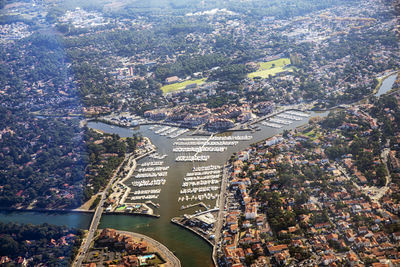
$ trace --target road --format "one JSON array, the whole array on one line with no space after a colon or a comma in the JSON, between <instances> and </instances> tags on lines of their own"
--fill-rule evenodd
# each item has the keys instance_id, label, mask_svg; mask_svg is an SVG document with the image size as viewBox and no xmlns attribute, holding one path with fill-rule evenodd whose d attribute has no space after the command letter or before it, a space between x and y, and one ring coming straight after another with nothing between
<instances>
[{"instance_id":1,"label":"road","mask_svg":"<svg viewBox=\"0 0 400 267\"><path fill-rule=\"evenodd\" d=\"M225 214L225 201L227 184L228 176L228 170L226 166L226 164L223 169L223 173L222 177L221 188L220 197L219 195L217 206L219 210L216 222L215 231L215 244L213 248L213 252L212 255L214 263L217 267L217 249L218 247L221 234L221 231Z\"/></svg>"},{"instance_id":2,"label":"road","mask_svg":"<svg viewBox=\"0 0 400 267\"><path fill-rule=\"evenodd\" d=\"M101 194L101 198L99 203L96 209L89 228L88 233L85 239L83 240L76 259L75 260L72 264L72 266L82 266L83 259L84 259L87 252L94 237L101 218L101 216L104 210L103 206L105 201L107 198L107 194L112 185L115 181L117 177L117 174L126 158L125 158L115 171L112 178L111 179Z\"/></svg>"}]
</instances>

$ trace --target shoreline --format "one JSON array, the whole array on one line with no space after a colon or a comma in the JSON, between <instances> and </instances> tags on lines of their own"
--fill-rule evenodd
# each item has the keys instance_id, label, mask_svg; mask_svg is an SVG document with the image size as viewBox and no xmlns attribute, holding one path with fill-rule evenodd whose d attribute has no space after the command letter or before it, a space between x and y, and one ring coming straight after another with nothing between
<instances>
[{"instance_id":1,"label":"shoreline","mask_svg":"<svg viewBox=\"0 0 400 267\"><path fill-rule=\"evenodd\" d=\"M372 93L374 95L379 92L379 90L385 80L391 76L397 74L397 76L400 72L398 70L394 70L396 71L393 71L380 77L375 78L378 80L378 84L374 89Z\"/></svg>"},{"instance_id":2,"label":"shoreline","mask_svg":"<svg viewBox=\"0 0 400 267\"><path fill-rule=\"evenodd\" d=\"M17 208L12 208L0 207L0 212L4 211L17 212L37 212L56 213L94 213L94 210L86 210L68 209L44 209L36 208L32 209L24 208L19 209Z\"/></svg>"},{"instance_id":3,"label":"shoreline","mask_svg":"<svg viewBox=\"0 0 400 267\"><path fill-rule=\"evenodd\" d=\"M181 217L175 217L171 219L171 223L172 223L185 229L190 231L200 237L204 240L212 247L214 247L214 245L210 240L206 238L201 234L195 230L187 226L186 226L178 221L178 219Z\"/></svg>"},{"instance_id":4,"label":"shoreline","mask_svg":"<svg viewBox=\"0 0 400 267\"><path fill-rule=\"evenodd\" d=\"M159 218L161 216L158 214L153 214L137 213L133 213L135 212L129 213L115 211L111 211L109 212L104 212L104 215L119 215L117 216L122 215L135 216L137 215L142 216L155 218Z\"/></svg>"},{"instance_id":5,"label":"shoreline","mask_svg":"<svg viewBox=\"0 0 400 267\"><path fill-rule=\"evenodd\" d=\"M6 208L0 208L0 212L27 212L48 213L83 213L94 214L94 210L78 210L70 209L72 210L60 209L26 209ZM160 216L161 215L155 214L150 214L138 213L130 212L132 213L118 212L104 212L105 215L117 215L138 216L144 216L148 217L159 218Z\"/></svg>"}]
</instances>

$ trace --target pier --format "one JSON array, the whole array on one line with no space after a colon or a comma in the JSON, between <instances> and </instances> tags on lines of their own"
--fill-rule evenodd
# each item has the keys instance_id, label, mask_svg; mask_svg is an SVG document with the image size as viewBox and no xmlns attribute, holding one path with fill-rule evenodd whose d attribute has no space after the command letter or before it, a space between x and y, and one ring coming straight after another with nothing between
<instances>
[{"instance_id":1,"label":"pier","mask_svg":"<svg viewBox=\"0 0 400 267\"><path fill-rule=\"evenodd\" d=\"M187 173L185 177L181 187L180 194L183 195L178 198L178 202L184 201L209 200L213 200L218 197L218 193L214 192L219 190L221 181L222 171L221 166L213 165L204 166L193 168L193 172Z\"/></svg>"},{"instance_id":2,"label":"pier","mask_svg":"<svg viewBox=\"0 0 400 267\"><path fill-rule=\"evenodd\" d=\"M161 136L166 136L171 139L176 138L184 134L190 130L186 128L180 128L174 125L169 125L164 127L163 127L156 130L154 129L158 126L153 126L148 129L155 131L153 132Z\"/></svg>"},{"instance_id":3,"label":"pier","mask_svg":"<svg viewBox=\"0 0 400 267\"><path fill-rule=\"evenodd\" d=\"M203 202L199 202L197 203L185 205L182 205L180 209L181 210L183 210L198 206L200 206L206 209L208 209L207 205Z\"/></svg>"},{"instance_id":4,"label":"pier","mask_svg":"<svg viewBox=\"0 0 400 267\"><path fill-rule=\"evenodd\" d=\"M177 156L175 160L175 161L180 162L206 162L209 158L211 156L207 155L202 155L198 156L194 155L195 156Z\"/></svg>"},{"instance_id":5,"label":"pier","mask_svg":"<svg viewBox=\"0 0 400 267\"><path fill-rule=\"evenodd\" d=\"M249 123L248 126L251 126L255 124L260 123L267 120L272 121L270 120L271 118L275 118L279 115L286 114L295 116L300 117L303 119L310 116L310 115L302 111L298 110L294 107L293 106L291 107L286 107L281 110L273 112L273 113L265 115L254 120Z\"/></svg>"}]
</instances>

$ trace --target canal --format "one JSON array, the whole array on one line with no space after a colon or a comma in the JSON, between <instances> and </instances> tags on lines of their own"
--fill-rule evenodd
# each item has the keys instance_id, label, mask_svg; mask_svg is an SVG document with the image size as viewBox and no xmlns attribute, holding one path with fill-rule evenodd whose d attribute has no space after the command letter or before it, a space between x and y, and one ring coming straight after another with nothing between
<instances>
[{"instance_id":1,"label":"canal","mask_svg":"<svg viewBox=\"0 0 400 267\"><path fill-rule=\"evenodd\" d=\"M164 160L164 166L170 166L166 183L162 188L159 198L155 202L160 203L160 208L155 210L156 214L160 214L160 218L155 218L139 216L119 215L103 215L99 228L103 228L108 227L123 230L136 232L147 235L161 242L174 252L181 261L182 266L200 267L209 266L213 266L211 257L212 249L210 245L202 239L190 232L175 225L170 222L171 218L187 213L195 212L195 208L183 211L179 210L183 202L178 202L179 193L185 174L191 171L194 166L215 165L222 165L230 158L233 153L241 150L247 147L252 143L265 139L281 132L285 129L291 129L306 124L309 118L304 118L280 129L276 129L260 125L260 130L253 133L245 132L225 133L225 135L250 135L254 138L249 141L242 141L236 146L230 146L225 152L219 153L209 153L210 159L206 162L192 164L194 163L175 162L175 156L178 155L172 152L173 142L177 140L155 134L154 131L150 130L150 126L143 126L133 129L111 126L107 124L96 122L89 122L88 127L100 130L104 132L117 134L122 137L132 136L134 134L139 134L150 138L154 145L157 145L158 153L168 155ZM91 214L69 213L17 212L11 212L5 211L0 213L0 221L7 222L34 223L32 224L49 223L87 229L90 223ZM328 113L312 113L312 116L324 116ZM146 158L138 162L139 164L150 159ZM216 200L208 202L211 206ZM129 179L126 184L130 184Z\"/></svg>"},{"instance_id":2,"label":"canal","mask_svg":"<svg viewBox=\"0 0 400 267\"><path fill-rule=\"evenodd\" d=\"M375 95L377 97L378 97L386 93L391 90L393 85L397 78L398 74L396 73L385 78L382 83L378 91Z\"/></svg>"},{"instance_id":3,"label":"canal","mask_svg":"<svg viewBox=\"0 0 400 267\"><path fill-rule=\"evenodd\" d=\"M158 153L169 155L164 160L164 166L170 166L166 180L159 197L155 202L160 203L160 208L155 213L160 214L160 218L120 215L103 215L99 228L108 227L123 230L136 232L147 235L161 242L177 255L183 266L198 267L213 266L211 258L212 248L204 240L190 232L170 223L171 218L187 213L193 213L195 209L180 211L182 202L177 202L184 175L194 167L208 165L223 165L231 156L235 152L242 150L251 144L265 139L281 132L286 129L292 129L308 123L309 117L279 129L274 129L260 124L260 130L253 133L245 132L226 133L225 135L253 135L253 140L239 142L238 146L232 146L222 153L209 153L210 159L204 163L189 163L175 162L176 154L172 152L173 142L177 139L171 139L156 134L147 126L143 126L133 129L123 128L96 122L89 122L88 127L100 130L109 133L115 133L124 138L136 134L149 137L158 149ZM84 229L88 229L92 214L80 213L58 213L14 211L0 211L0 221L8 223L13 222L38 224L46 223L69 226ZM386 78L375 95L379 96L389 91L396 80L397 74L393 74ZM311 113L311 117L318 116L326 116L327 112L322 113ZM139 164L150 159L144 158Z\"/></svg>"}]
</instances>

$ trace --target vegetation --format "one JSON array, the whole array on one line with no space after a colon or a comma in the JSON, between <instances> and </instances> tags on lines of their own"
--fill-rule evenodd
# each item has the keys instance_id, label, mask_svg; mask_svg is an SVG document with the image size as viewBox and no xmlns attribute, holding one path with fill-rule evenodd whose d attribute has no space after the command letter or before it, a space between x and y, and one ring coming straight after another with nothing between
<instances>
[{"instance_id":1,"label":"vegetation","mask_svg":"<svg viewBox=\"0 0 400 267\"><path fill-rule=\"evenodd\" d=\"M140 137L135 137L124 140L115 135L101 134L88 129L82 129L78 126L79 121L75 119L70 120L53 118L39 119L22 112L11 112L4 108L0 108L0 128L7 131L0 140L0 168L0 207L32 206L39 208L76 208L98 191L105 185L115 169L122 161L126 152L133 152Z\"/></svg>"},{"instance_id":2,"label":"vegetation","mask_svg":"<svg viewBox=\"0 0 400 267\"><path fill-rule=\"evenodd\" d=\"M202 85L205 81L205 79L198 79L194 80L190 80L182 82L175 83L163 86L161 89L162 90L164 94L184 89L188 86L195 84L198 86L198 85Z\"/></svg>"},{"instance_id":3,"label":"vegetation","mask_svg":"<svg viewBox=\"0 0 400 267\"><path fill-rule=\"evenodd\" d=\"M288 68L287 66L291 64L291 60L288 58L282 58L280 59L274 60L266 62L263 62L259 63L259 67L257 71L248 74L248 77L253 79L257 77L266 78L268 78L274 76L279 73L286 71L293 71L293 68Z\"/></svg>"},{"instance_id":4,"label":"vegetation","mask_svg":"<svg viewBox=\"0 0 400 267\"><path fill-rule=\"evenodd\" d=\"M29 259L29 263L28 266L46 265L51 266L66 266L71 264L79 248L83 235L82 231L75 230L64 227L56 226L45 224L35 226L31 225L11 223L6 224L0 222L0 255L9 257L12 261L16 261L18 257ZM5 263L5 266L17 266L18 264L12 263Z\"/></svg>"}]
</instances>

